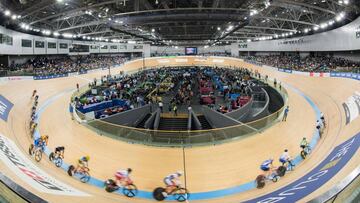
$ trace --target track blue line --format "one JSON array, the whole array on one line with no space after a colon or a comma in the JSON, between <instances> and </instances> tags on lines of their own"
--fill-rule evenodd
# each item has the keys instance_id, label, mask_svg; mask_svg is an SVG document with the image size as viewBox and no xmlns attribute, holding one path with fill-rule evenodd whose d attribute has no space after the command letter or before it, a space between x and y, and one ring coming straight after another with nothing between
<instances>
[{"instance_id":1,"label":"track blue line","mask_svg":"<svg viewBox=\"0 0 360 203\"><path fill-rule=\"evenodd\" d=\"M205 192L191 193L189 200L203 200L207 199L218 198L243 192L256 188L255 182L251 181L234 187L224 189ZM303 97L311 106L315 112L317 119L320 119L320 110L312 100L302 92L296 88L290 85L283 84L284 87L292 89L295 92ZM65 94L71 91L75 91L72 88L71 90L67 90L54 96L47 100L46 100L44 104L40 106L37 116L36 122L38 122L42 113L44 112L46 108L56 100ZM88 184L104 189L104 181L93 177L91 177ZM152 192L139 190L136 197L148 199L153 199ZM319 133L317 130L315 130L309 146L313 149L317 143L320 138ZM294 158L293 164L297 165L303 161L300 155L299 155ZM68 171L69 164L63 163L61 167L64 171ZM37 128L34 133L34 138L40 137L40 134ZM48 157L51 152L46 146L45 153ZM121 189L114 192L122 195ZM167 200L174 200L174 196L170 196ZM79 177L74 176L78 179Z\"/></svg>"}]
</instances>

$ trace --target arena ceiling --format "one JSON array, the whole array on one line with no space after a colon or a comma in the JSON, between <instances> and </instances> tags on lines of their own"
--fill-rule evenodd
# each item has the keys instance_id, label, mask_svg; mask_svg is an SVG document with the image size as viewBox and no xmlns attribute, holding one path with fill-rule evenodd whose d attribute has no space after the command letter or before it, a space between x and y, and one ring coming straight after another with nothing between
<instances>
[{"instance_id":1,"label":"arena ceiling","mask_svg":"<svg viewBox=\"0 0 360 203\"><path fill-rule=\"evenodd\" d=\"M2 11L8 10L19 17L8 19L18 22L24 28L32 28L36 31L49 30L52 34L56 33L62 34L66 33L81 39L116 41L140 41L150 43L156 43L176 45L210 45L216 43L228 43L255 40L267 40L282 37L289 37L302 34L306 31L311 31L320 27L324 29L333 29L340 23L339 16L349 21L359 15L360 7L360 0L0 0Z\"/></svg>"}]
</instances>

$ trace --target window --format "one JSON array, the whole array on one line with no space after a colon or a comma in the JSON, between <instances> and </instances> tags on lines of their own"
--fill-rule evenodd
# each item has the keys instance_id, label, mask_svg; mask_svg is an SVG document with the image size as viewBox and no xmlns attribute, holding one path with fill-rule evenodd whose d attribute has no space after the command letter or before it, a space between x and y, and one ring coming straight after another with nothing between
<instances>
[{"instance_id":1,"label":"window","mask_svg":"<svg viewBox=\"0 0 360 203\"><path fill-rule=\"evenodd\" d=\"M71 48L70 46L69 52L73 52L71 53L75 52L77 53L84 52L89 52L89 45L75 44L73 44Z\"/></svg>"},{"instance_id":2,"label":"window","mask_svg":"<svg viewBox=\"0 0 360 203\"><path fill-rule=\"evenodd\" d=\"M32 47L32 40L22 39L22 47Z\"/></svg>"},{"instance_id":3,"label":"window","mask_svg":"<svg viewBox=\"0 0 360 203\"><path fill-rule=\"evenodd\" d=\"M48 42L48 48L51 49L56 49L56 43L54 42Z\"/></svg>"},{"instance_id":4,"label":"window","mask_svg":"<svg viewBox=\"0 0 360 203\"><path fill-rule=\"evenodd\" d=\"M101 45L101 49L108 49L108 46L107 45L103 45L102 47Z\"/></svg>"},{"instance_id":5,"label":"window","mask_svg":"<svg viewBox=\"0 0 360 203\"><path fill-rule=\"evenodd\" d=\"M45 43L42 41L35 41L35 47L38 48L44 48L45 47Z\"/></svg>"},{"instance_id":6,"label":"window","mask_svg":"<svg viewBox=\"0 0 360 203\"><path fill-rule=\"evenodd\" d=\"M1 34L0 32L0 44L13 45L13 38L5 34Z\"/></svg>"},{"instance_id":7,"label":"window","mask_svg":"<svg viewBox=\"0 0 360 203\"><path fill-rule=\"evenodd\" d=\"M134 49L143 49L143 45L136 45L135 44Z\"/></svg>"},{"instance_id":8,"label":"window","mask_svg":"<svg viewBox=\"0 0 360 203\"><path fill-rule=\"evenodd\" d=\"M127 49L127 45L121 45L120 44L119 49L124 49L122 50Z\"/></svg>"},{"instance_id":9,"label":"window","mask_svg":"<svg viewBox=\"0 0 360 203\"><path fill-rule=\"evenodd\" d=\"M59 44L60 49L67 49L68 48L68 44L66 43L60 43L60 46Z\"/></svg>"},{"instance_id":10,"label":"window","mask_svg":"<svg viewBox=\"0 0 360 203\"><path fill-rule=\"evenodd\" d=\"M93 45L92 44L90 48L93 49L98 49L99 47L100 46Z\"/></svg>"},{"instance_id":11,"label":"window","mask_svg":"<svg viewBox=\"0 0 360 203\"><path fill-rule=\"evenodd\" d=\"M112 45L111 47L110 45L110 49L117 49L117 46L116 45Z\"/></svg>"}]
</instances>

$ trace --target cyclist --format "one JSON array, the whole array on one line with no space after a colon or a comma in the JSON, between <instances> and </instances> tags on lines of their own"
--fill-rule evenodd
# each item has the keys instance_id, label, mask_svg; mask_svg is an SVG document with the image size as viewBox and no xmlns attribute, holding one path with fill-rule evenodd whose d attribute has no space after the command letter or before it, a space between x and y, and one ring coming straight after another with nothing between
<instances>
[{"instance_id":1,"label":"cyclist","mask_svg":"<svg viewBox=\"0 0 360 203\"><path fill-rule=\"evenodd\" d=\"M262 171L263 170L265 172L265 176L268 177L269 177L272 172L274 167L273 164L273 159L271 158L267 160L266 160L262 163L260 167Z\"/></svg>"},{"instance_id":2,"label":"cyclist","mask_svg":"<svg viewBox=\"0 0 360 203\"><path fill-rule=\"evenodd\" d=\"M64 159L64 153L65 147L63 146L59 146L55 148L55 157L59 157L63 159Z\"/></svg>"},{"instance_id":3,"label":"cyclist","mask_svg":"<svg viewBox=\"0 0 360 203\"><path fill-rule=\"evenodd\" d=\"M308 145L308 141L307 143L306 137L303 137L302 142L301 140L300 147L304 150Z\"/></svg>"},{"instance_id":4,"label":"cyclist","mask_svg":"<svg viewBox=\"0 0 360 203\"><path fill-rule=\"evenodd\" d=\"M31 135L33 135L38 124L36 122L32 122L31 125L30 129Z\"/></svg>"},{"instance_id":5,"label":"cyclist","mask_svg":"<svg viewBox=\"0 0 360 203\"><path fill-rule=\"evenodd\" d=\"M292 161L290 154L289 156L289 154L288 150L286 148L280 157L279 160L282 164L283 166L287 163L291 165L292 167L293 165L291 161Z\"/></svg>"},{"instance_id":6,"label":"cyclist","mask_svg":"<svg viewBox=\"0 0 360 203\"><path fill-rule=\"evenodd\" d=\"M122 187L127 186L128 182L131 182L131 180L129 176L129 175L132 171L132 169L130 168L125 169L127 170L119 170L115 173L114 177L115 176L116 185L120 187Z\"/></svg>"},{"instance_id":7,"label":"cyclist","mask_svg":"<svg viewBox=\"0 0 360 203\"><path fill-rule=\"evenodd\" d=\"M166 197L173 192L173 190L177 188L178 187L180 187L181 183L179 178L182 176L183 172L181 171L176 171L178 172L169 175L164 178L164 180L163 180L166 185L165 192L162 193L164 197Z\"/></svg>"},{"instance_id":8,"label":"cyclist","mask_svg":"<svg viewBox=\"0 0 360 203\"><path fill-rule=\"evenodd\" d=\"M316 129L318 130L320 138L321 138L322 134L322 127L323 127L322 123L318 120L316 122Z\"/></svg>"},{"instance_id":9,"label":"cyclist","mask_svg":"<svg viewBox=\"0 0 360 203\"><path fill-rule=\"evenodd\" d=\"M77 168L76 166L75 172L79 172L81 170L85 170L83 169L88 168L88 162L90 158L90 156L86 155L88 156L85 156L81 157L78 161Z\"/></svg>"},{"instance_id":10,"label":"cyclist","mask_svg":"<svg viewBox=\"0 0 360 203\"><path fill-rule=\"evenodd\" d=\"M323 113L321 111L320 118L322 123L324 127L326 127L325 118Z\"/></svg>"},{"instance_id":11,"label":"cyclist","mask_svg":"<svg viewBox=\"0 0 360 203\"><path fill-rule=\"evenodd\" d=\"M42 136L34 140L34 144L33 153L36 149L41 148L42 150L43 151L44 151L46 146L47 146L48 142L48 137L49 139L48 135L42 135Z\"/></svg>"},{"instance_id":12,"label":"cyclist","mask_svg":"<svg viewBox=\"0 0 360 203\"><path fill-rule=\"evenodd\" d=\"M33 90L32 97L33 99L36 94L37 92L36 88L35 90Z\"/></svg>"}]
</instances>

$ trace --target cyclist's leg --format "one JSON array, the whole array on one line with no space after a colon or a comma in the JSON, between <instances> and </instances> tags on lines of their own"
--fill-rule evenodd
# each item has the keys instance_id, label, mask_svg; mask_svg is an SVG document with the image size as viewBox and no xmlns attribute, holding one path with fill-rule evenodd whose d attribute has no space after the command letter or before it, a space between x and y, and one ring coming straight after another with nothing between
<instances>
[{"instance_id":1,"label":"cyclist's leg","mask_svg":"<svg viewBox=\"0 0 360 203\"><path fill-rule=\"evenodd\" d=\"M166 185L165 191L168 195L169 194L172 192L173 188L173 181L169 180L171 179L166 178L165 177L164 182Z\"/></svg>"}]
</instances>

